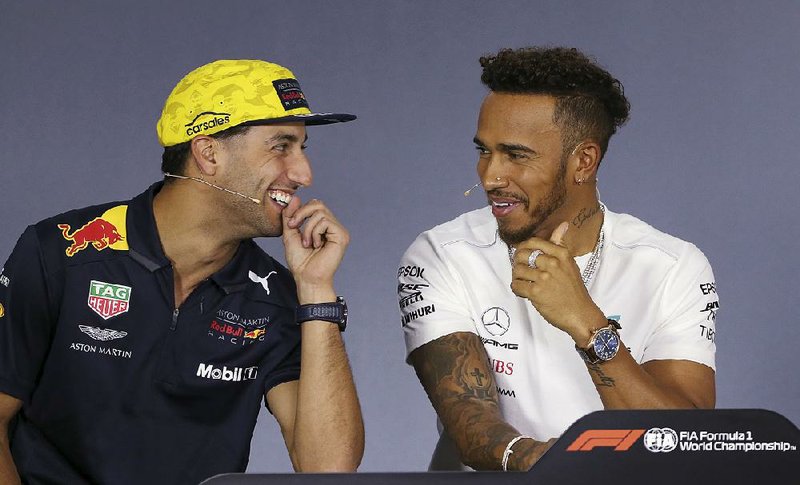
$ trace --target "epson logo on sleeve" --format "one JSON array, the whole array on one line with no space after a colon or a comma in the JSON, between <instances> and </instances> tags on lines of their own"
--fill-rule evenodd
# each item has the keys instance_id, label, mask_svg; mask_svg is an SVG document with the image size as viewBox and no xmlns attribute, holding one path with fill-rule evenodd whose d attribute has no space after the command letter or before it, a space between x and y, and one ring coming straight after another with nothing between
<instances>
[{"instance_id":1,"label":"epson logo on sleeve","mask_svg":"<svg viewBox=\"0 0 800 485\"><path fill-rule=\"evenodd\" d=\"M407 266L403 266L398 269L397 277L424 278L424 274L425 268L412 265Z\"/></svg>"},{"instance_id":2,"label":"epson logo on sleeve","mask_svg":"<svg viewBox=\"0 0 800 485\"><path fill-rule=\"evenodd\" d=\"M704 296L712 293L716 294L715 286L715 282L710 282L708 283L700 284L700 289Z\"/></svg>"},{"instance_id":3,"label":"epson logo on sleeve","mask_svg":"<svg viewBox=\"0 0 800 485\"><path fill-rule=\"evenodd\" d=\"M206 364L200 363L197 370L196 376L208 379L225 381L230 382L237 382L247 380L253 380L257 378L258 367L256 366L246 368L234 367L229 369L225 365L221 368Z\"/></svg>"}]
</instances>

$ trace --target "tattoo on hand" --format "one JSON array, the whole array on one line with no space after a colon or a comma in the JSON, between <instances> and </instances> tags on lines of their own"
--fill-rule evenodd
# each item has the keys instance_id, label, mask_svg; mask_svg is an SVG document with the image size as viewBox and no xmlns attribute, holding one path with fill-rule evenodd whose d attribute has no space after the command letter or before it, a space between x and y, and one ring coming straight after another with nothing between
<instances>
[{"instance_id":1,"label":"tattoo on hand","mask_svg":"<svg viewBox=\"0 0 800 485\"><path fill-rule=\"evenodd\" d=\"M613 378L606 376L599 364L588 364L588 368L598 376L600 382L596 382L596 385L608 387L615 387L615 381Z\"/></svg>"},{"instance_id":2,"label":"tattoo on hand","mask_svg":"<svg viewBox=\"0 0 800 485\"><path fill-rule=\"evenodd\" d=\"M581 228L584 224L584 223L595 215L601 210L599 204L591 209L586 208L582 208L572 221L572 224L578 228Z\"/></svg>"}]
</instances>

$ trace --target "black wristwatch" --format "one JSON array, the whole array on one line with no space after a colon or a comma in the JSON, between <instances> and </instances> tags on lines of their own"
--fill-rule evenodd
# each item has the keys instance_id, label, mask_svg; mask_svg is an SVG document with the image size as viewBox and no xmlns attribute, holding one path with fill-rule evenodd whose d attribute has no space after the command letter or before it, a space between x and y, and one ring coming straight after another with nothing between
<instances>
[{"instance_id":1,"label":"black wristwatch","mask_svg":"<svg viewBox=\"0 0 800 485\"><path fill-rule=\"evenodd\" d=\"M609 361L617 354L621 344L620 336L618 331L621 327L617 321L607 318L608 326L597 329L593 331L589 341L588 347L584 348L576 346L576 350L587 363L592 364Z\"/></svg>"},{"instance_id":2,"label":"black wristwatch","mask_svg":"<svg viewBox=\"0 0 800 485\"><path fill-rule=\"evenodd\" d=\"M347 324L348 309L345 300L342 296L337 296L336 302L311 304L299 305L296 309L296 321L298 325L304 322L318 320L334 323L338 325L340 332L344 332Z\"/></svg>"}]
</instances>

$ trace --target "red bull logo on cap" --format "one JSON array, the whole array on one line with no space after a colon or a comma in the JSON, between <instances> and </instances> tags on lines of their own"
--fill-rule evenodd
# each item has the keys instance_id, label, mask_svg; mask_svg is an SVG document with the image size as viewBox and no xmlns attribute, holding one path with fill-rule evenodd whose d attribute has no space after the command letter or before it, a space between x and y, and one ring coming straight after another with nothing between
<instances>
[{"instance_id":1,"label":"red bull logo on cap","mask_svg":"<svg viewBox=\"0 0 800 485\"><path fill-rule=\"evenodd\" d=\"M70 234L71 228L69 224L58 224L58 228L62 231L63 238L72 244L65 249L66 256L70 257L92 245L96 250L100 251L108 247L117 250L127 250L128 246L126 238L126 218L127 206L117 206L107 211L101 216L90 221Z\"/></svg>"}]
</instances>

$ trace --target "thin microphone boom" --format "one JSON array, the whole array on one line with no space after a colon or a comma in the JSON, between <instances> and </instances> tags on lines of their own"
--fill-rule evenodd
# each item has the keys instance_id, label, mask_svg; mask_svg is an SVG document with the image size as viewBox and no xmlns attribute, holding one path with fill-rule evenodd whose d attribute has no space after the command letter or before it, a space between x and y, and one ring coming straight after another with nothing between
<instances>
[{"instance_id":1,"label":"thin microphone boom","mask_svg":"<svg viewBox=\"0 0 800 485\"><path fill-rule=\"evenodd\" d=\"M191 180L199 182L217 189L231 194L236 195L249 200L257 204L261 204L261 200L256 198L251 197L241 193L231 190L225 188L196 177L185 176L177 175L166 172L164 172L164 176L187 180Z\"/></svg>"},{"instance_id":2,"label":"thin microphone boom","mask_svg":"<svg viewBox=\"0 0 800 485\"><path fill-rule=\"evenodd\" d=\"M472 191L476 188L481 185L481 183L480 181L464 192L464 196L467 197L469 196Z\"/></svg>"}]
</instances>

